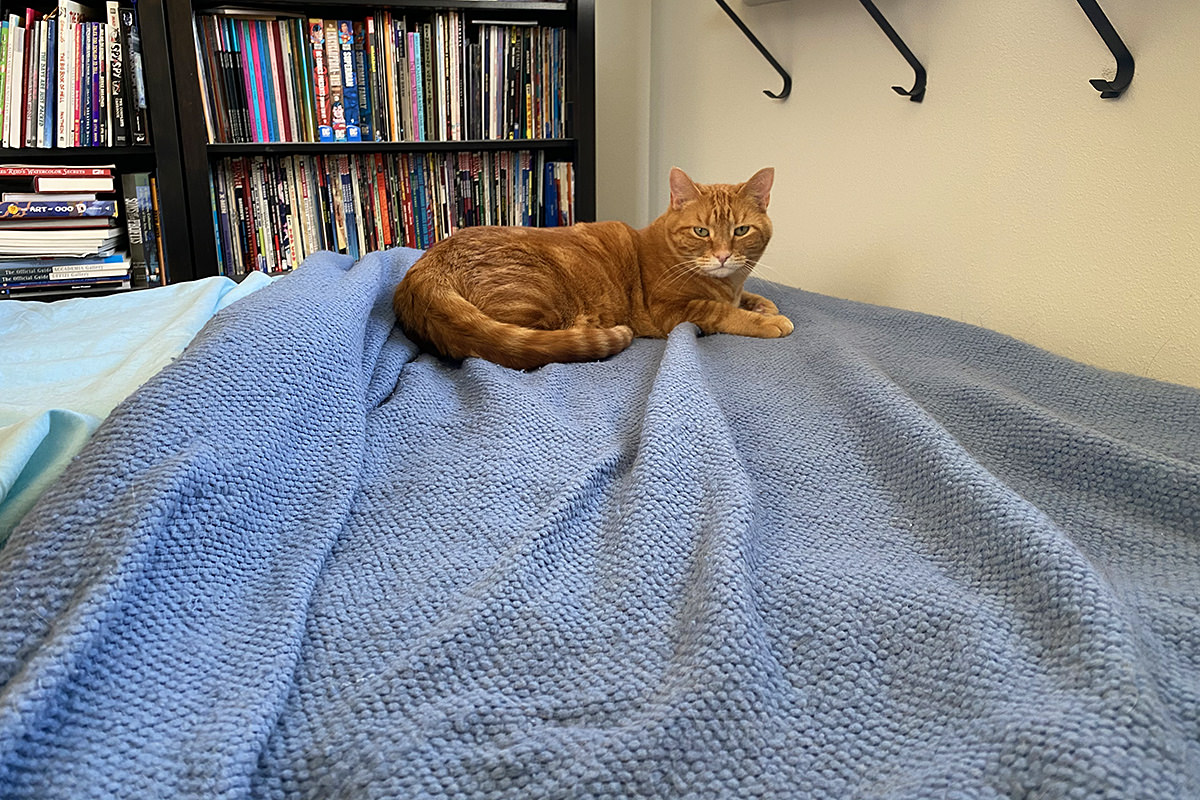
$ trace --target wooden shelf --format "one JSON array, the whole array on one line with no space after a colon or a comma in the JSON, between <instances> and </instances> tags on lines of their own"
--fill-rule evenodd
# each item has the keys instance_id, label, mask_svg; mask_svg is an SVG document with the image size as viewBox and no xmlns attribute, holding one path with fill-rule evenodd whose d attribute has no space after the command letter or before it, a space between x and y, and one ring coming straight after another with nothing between
<instances>
[{"instance_id":1,"label":"wooden shelf","mask_svg":"<svg viewBox=\"0 0 1200 800\"><path fill-rule=\"evenodd\" d=\"M330 154L343 154L389 152L465 152L530 150L571 151L576 145L575 139L509 139L497 140L425 141L415 142L288 142L266 143L211 143L207 146L209 157L230 157L256 155Z\"/></svg>"}]
</instances>

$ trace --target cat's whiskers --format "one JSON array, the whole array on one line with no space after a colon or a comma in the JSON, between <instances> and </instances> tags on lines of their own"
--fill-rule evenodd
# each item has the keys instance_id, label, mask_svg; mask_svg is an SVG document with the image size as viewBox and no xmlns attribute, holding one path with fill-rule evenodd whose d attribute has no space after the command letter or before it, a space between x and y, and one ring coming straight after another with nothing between
<instances>
[{"instance_id":1,"label":"cat's whiskers","mask_svg":"<svg viewBox=\"0 0 1200 800\"><path fill-rule=\"evenodd\" d=\"M777 268L762 261L755 261L747 258L747 264L750 264L754 273L757 273L761 270L776 279L782 279L782 272Z\"/></svg>"},{"instance_id":2,"label":"cat's whiskers","mask_svg":"<svg viewBox=\"0 0 1200 800\"><path fill-rule=\"evenodd\" d=\"M669 266L665 268L659 280L659 287L664 288L672 288L683 283L689 277L698 272L702 273L700 258L694 258Z\"/></svg>"}]
</instances>

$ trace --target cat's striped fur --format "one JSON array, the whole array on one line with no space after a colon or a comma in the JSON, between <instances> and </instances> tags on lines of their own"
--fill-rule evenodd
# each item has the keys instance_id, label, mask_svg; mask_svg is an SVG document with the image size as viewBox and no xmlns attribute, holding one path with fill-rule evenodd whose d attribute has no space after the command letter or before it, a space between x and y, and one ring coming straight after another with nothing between
<instances>
[{"instance_id":1,"label":"cat's striped fur","mask_svg":"<svg viewBox=\"0 0 1200 800\"><path fill-rule=\"evenodd\" d=\"M790 334L794 326L768 299L742 291L743 283L761 257L773 231L766 213L774 172L764 168L743 184L698 185L676 167L670 174L671 206L655 221L640 231L620 222L583 223L560 229L481 227L464 229L431 247L411 268L394 292L394 309L405 334L424 347L452 359L475 356L521 370L556 362L599 360L625 349L635 336L663 338L680 322L692 321L704 332L775 338Z\"/></svg>"}]
</instances>

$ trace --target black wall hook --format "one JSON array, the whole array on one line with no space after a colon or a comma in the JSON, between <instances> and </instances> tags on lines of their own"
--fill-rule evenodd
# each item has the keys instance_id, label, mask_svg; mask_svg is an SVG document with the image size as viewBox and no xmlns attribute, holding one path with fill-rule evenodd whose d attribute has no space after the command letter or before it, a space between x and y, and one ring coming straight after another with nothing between
<instances>
[{"instance_id":1,"label":"black wall hook","mask_svg":"<svg viewBox=\"0 0 1200 800\"><path fill-rule=\"evenodd\" d=\"M767 90L762 91L766 96L776 99L786 99L790 93L792 81L790 76L764 46L735 13L724 0L715 0L718 4L771 65L782 78L784 82L782 90L777 94Z\"/></svg>"},{"instance_id":2,"label":"black wall hook","mask_svg":"<svg viewBox=\"0 0 1200 800\"><path fill-rule=\"evenodd\" d=\"M1099 6L1097 0L1078 0L1079 4L1112 53L1117 63L1117 72L1113 82L1095 78L1090 81L1091 85L1101 93L1101 97L1107 99L1119 98L1132 81L1135 69L1134 58L1123 42L1107 17Z\"/></svg>"},{"instance_id":3,"label":"black wall hook","mask_svg":"<svg viewBox=\"0 0 1200 800\"><path fill-rule=\"evenodd\" d=\"M921 102L925 96L927 76L926 70L871 0L859 0L864 7L915 72L915 81L912 89L907 90L899 86L892 86L893 90L903 96L908 96L912 102Z\"/></svg>"}]
</instances>

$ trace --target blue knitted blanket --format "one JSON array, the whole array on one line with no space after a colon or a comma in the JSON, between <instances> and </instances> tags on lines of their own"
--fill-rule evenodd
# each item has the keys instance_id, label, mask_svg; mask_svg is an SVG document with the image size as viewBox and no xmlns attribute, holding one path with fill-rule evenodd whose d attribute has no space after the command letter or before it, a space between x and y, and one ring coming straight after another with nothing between
<instances>
[{"instance_id":1,"label":"blue knitted blanket","mask_svg":"<svg viewBox=\"0 0 1200 800\"><path fill-rule=\"evenodd\" d=\"M770 342L676 328L668 341L642 340L609 361L516 372L473 359L455 366L418 353L393 325L389 292L416 254L398 249L351 262L328 253L216 315L183 355L122 404L0 550L0 798L723 797L886 798L1177 798L1200 794L1200 392L1081 366L976 326L759 284L797 324L792 337Z\"/></svg>"}]
</instances>

